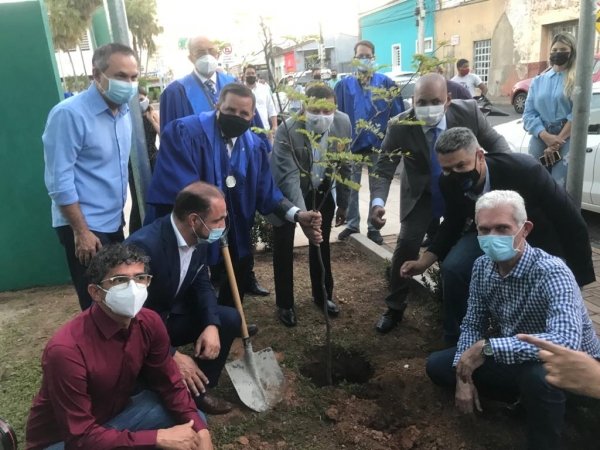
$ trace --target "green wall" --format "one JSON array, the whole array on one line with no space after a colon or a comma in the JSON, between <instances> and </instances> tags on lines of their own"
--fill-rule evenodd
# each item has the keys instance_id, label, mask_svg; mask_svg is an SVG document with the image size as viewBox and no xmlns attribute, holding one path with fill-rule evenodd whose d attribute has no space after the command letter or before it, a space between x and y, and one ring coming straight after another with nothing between
<instances>
[{"instance_id":1,"label":"green wall","mask_svg":"<svg viewBox=\"0 0 600 450\"><path fill-rule=\"evenodd\" d=\"M103 6L96 10L92 16L92 30L95 42L94 44L96 48L109 43L113 42L109 21L106 11Z\"/></svg>"},{"instance_id":2,"label":"green wall","mask_svg":"<svg viewBox=\"0 0 600 450\"><path fill-rule=\"evenodd\" d=\"M3 57L0 67L0 191L2 196L0 218L0 291L68 282L69 278L64 253L51 226L50 203L44 184L44 171L43 148L41 138L48 112L62 97L45 8L41 0L32 0L15 3L0 3L0 53Z\"/></svg>"}]
</instances>

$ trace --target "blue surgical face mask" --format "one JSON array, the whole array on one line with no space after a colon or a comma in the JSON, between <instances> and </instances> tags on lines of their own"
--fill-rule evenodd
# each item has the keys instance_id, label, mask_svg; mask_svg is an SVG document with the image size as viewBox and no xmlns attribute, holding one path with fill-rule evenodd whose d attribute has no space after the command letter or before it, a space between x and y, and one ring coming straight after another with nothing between
<instances>
[{"instance_id":1,"label":"blue surgical face mask","mask_svg":"<svg viewBox=\"0 0 600 450\"><path fill-rule=\"evenodd\" d=\"M481 249L493 262L502 262L509 261L517 255L519 251L514 244L514 240L523 227L523 225L515 235L492 235L478 236L478 241Z\"/></svg>"},{"instance_id":2,"label":"blue surgical face mask","mask_svg":"<svg viewBox=\"0 0 600 450\"><path fill-rule=\"evenodd\" d=\"M138 81L130 82L108 78L103 72L102 74L108 81L108 88L105 90L98 84L102 93L112 102L118 105L128 103L131 98L138 93Z\"/></svg>"},{"instance_id":3,"label":"blue surgical face mask","mask_svg":"<svg viewBox=\"0 0 600 450\"><path fill-rule=\"evenodd\" d=\"M198 216L198 217L204 226L209 232L208 238L203 238L198 235L192 225L192 230L197 240L197 244L206 243L213 243L219 240L223 235L226 229L227 228L217 228L209 229L203 220Z\"/></svg>"}]
</instances>

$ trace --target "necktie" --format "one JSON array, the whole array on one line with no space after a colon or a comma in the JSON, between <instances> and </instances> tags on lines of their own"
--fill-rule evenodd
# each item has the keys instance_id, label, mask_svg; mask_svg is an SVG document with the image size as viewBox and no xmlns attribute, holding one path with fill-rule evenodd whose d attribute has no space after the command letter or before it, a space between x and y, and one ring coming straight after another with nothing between
<instances>
[{"instance_id":1,"label":"necktie","mask_svg":"<svg viewBox=\"0 0 600 450\"><path fill-rule=\"evenodd\" d=\"M207 79L204 84L208 90L208 92L212 95L213 99L215 98L216 94L216 87L214 82L210 79Z\"/></svg>"},{"instance_id":2,"label":"necktie","mask_svg":"<svg viewBox=\"0 0 600 450\"><path fill-rule=\"evenodd\" d=\"M439 178L442 172L441 167L439 164L435 150L435 145L441 130L435 126L428 131L431 139L430 144L430 159L431 181L432 209L433 217L438 219L444 215L444 202L439 185Z\"/></svg>"}]
</instances>

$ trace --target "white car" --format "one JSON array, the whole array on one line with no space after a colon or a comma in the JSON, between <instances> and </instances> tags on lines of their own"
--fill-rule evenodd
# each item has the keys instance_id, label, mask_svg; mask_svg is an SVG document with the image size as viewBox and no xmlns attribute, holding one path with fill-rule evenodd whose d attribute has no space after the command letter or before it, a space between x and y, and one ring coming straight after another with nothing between
<instances>
[{"instance_id":1,"label":"white car","mask_svg":"<svg viewBox=\"0 0 600 450\"><path fill-rule=\"evenodd\" d=\"M586 148L585 163L582 197L582 208L588 210L595 212L600 213L600 83L594 83L590 111L589 125ZM523 122L523 118L519 119L495 126L494 129L506 139L513 152L528 153L529 142L531 135L524 129Z\"/></svg>"}]
</instances>

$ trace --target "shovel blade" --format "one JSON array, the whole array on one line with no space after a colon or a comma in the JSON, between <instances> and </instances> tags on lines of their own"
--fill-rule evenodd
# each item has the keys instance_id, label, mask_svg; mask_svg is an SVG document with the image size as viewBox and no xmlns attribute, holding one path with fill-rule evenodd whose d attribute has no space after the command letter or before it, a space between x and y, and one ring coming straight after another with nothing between
<instances>
[{"instance_id":1,"label":"shovel blade","mask_svg":"<svg viewBox=\"0 0 600 450\"><path fill-rule=\"evenodd\" d=\"M254 411L261 412L267 411L281 400L284 378L283 373L277 362L275 355L271 348L267 348L258 352L253 353L251 345L247 345L243 358L230 362L226 364L226 369L240 399L244 404Z\"/></svg>"}]
</instances>

